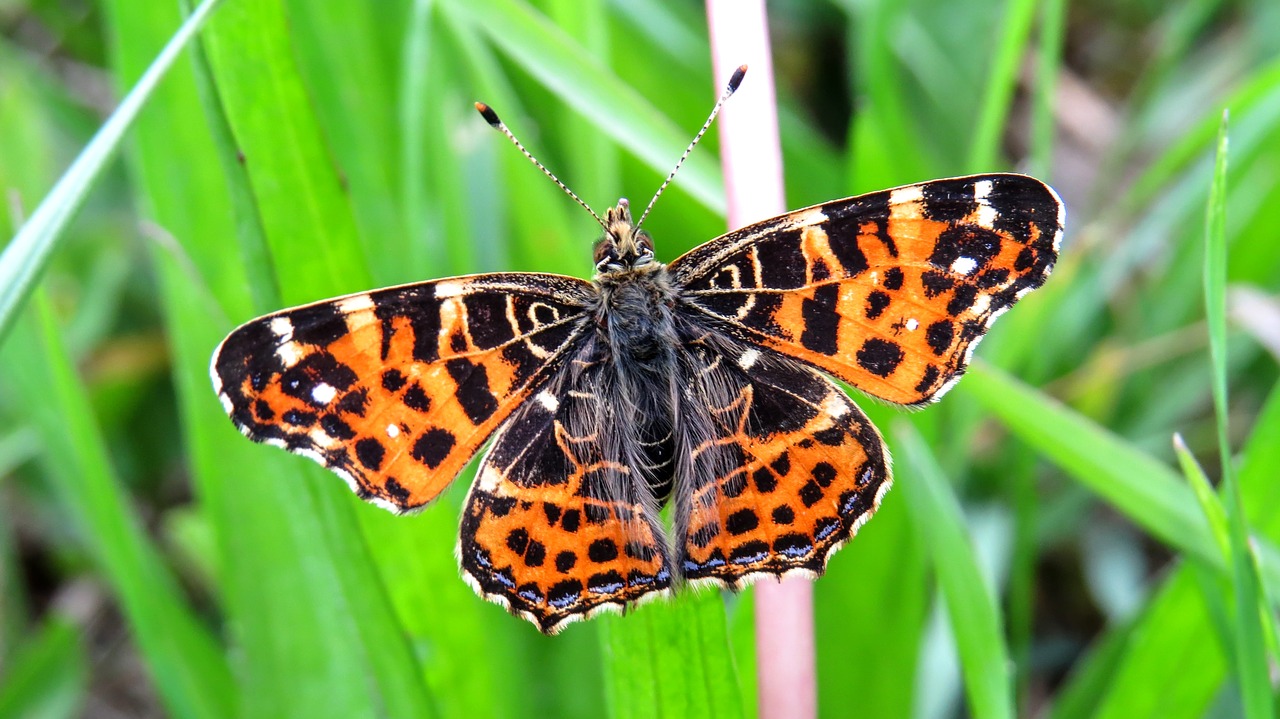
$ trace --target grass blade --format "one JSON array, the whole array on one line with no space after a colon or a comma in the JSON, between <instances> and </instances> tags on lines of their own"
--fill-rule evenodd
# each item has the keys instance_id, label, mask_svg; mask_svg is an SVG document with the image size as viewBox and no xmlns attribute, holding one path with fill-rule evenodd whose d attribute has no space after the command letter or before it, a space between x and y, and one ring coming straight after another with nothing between
<instances>
[{"instance_id":1,"label":"grass blade","mask_svg":"<svg viewBox=\"0 0 1280 719\"><path fill-rule=\"evenodd\" d=\"M976 398L1012 432L1039 450L1082 484L1099 495L1154 535L1170 545L1221 566L1221 561L1203 515L1198 511L1191 491L1172 469L1082 416L987 364L977 360L959 387Z\"/></svg>"},{"instance_id":2,"label":"grass blade","mask_svg":"<svg viewBox=\"0 0 1280 719\"><path fill-rule=\"evenodd\" d=\"M909 505L916 528L931 553L941 595L945 602L963 671L968 704L973 716L983 718L1011 718L1015 716L1009 655L1003 635L1001 614L990 584L981 572L965 526L963 511L944 475L918 432L904 420L894 424L894 436L902 450L899 472L908 478L898 483Z\"/></svg>"},{"instance_id":3,"label":"grass blade","mask_svg":"<svg viewBox=\"0 0 1280 719\"><path fill-rule=\"evenodd\" d=\"M525 4L514 0L484 0L464 2L440 0L450 12L464 17L562 100L636 155L657 174L664 176L688 140L688 131L677 126L645 99L611 73L571 38ZM694 153L682 169L677 190L687 193L718 213L724 213L724 189L710 155Z\"/></svg>"},{"instance_id":4,"label":"grass blade","mask_svg":"<svg viewBox=\"0 0 1280 719\"><path fill-rule=\"evenodd\" d=\"M1207 521L1216 544L1224 560L1230 557L1230 531L1226 512L1219 498L1214 492L1209 480L1186 446L1182 437L1175 434L1173 442L1182 470L1193 490Z\"/></svg>"},{"instance_id":5,"label":"grass blade","mask_svg":"<svg viewBox=\"0 0 1280 719\"><path fill-rule=\"evenodd\" d=\"M176 717L226 717L236 704L237 694L221 651L212 634L198 620L155 547L148 540L111 463L87 395L63 347L48 302L38 301L15 329L15 339L0 350L5 376L24 405L33 409L34 422L46 451L43 456L62 509L74 527L84 534L103 576L109 582L151 671L152 679L170 714Z\"/></svg>"},{"instance_id":6,"label":"grass blade","mask_svg":"<svg viewBox=\"0 0 1280 719\"><path fill-rule=\"evenodd\" d=\"M261 455L259 472L271 486L259 490L276 496L255 516L263 533L285 534L267 566L296 564L304 567L262 572L263 566L244 567L261 573L239 575L239 590L253 597L262 590L254 583L273 581L315 598L313 612L287 623L287 632L306 650L247 635L264 661L276 662L302 677L309 669L326 682L337 682L332 696L310 695L311 706L299 707L287 687L259 684L260 712L297 715L428 716L434 712L423 683L423 671L371 548L389 543L407 526L388 514L358 502L329 474L313 464L245 443L228 430L222 435ZM218 99L248 172L232 176L233 182L248 182L276 272L282 302L296 303L372 286L369 256L376 248L361 242L353 206L319 116L319 106L340 114L339 91L312 95L303 79L285 2L232 5L211 24L205 38ZM265 625L272 613L288 611L289 595L263 599L266 611L252 619ZM222 533L236 533L231 517L221 515ZM359 683L342 679L354 675L367 679ZM239 501L230 487L223 497ZM272 476L271 466L279 467L282 476ZM363 181L377 184L362 170Z\"/></svg>"},{"instance_id":7,"label":"grass blade","mask_svg":"<svg viewBox=\"0 0 1280 719\"><path fill-rule=\"evenodd\" d=\"M218 4L219 0L205 0L179 29L137 83L32 214L0 256L0 342L6 336L20 308L46 264L64 228L82 204L102 170L115 152L140 111L172 64Z\"/></svg>"},{"instance_id":8,"label":"grass blade","mask_svg":"<svg viewBox=\"0 0 1280 719\"><path fill-rule=\"evenodd\" d=\"M1270 615L1251 553L1247 515L1232 463L1228 432L1226 332L1226 210L1228 135L1227 114L1224 110L1219 131L1213 177L1210 190L1206 220L1204 283L1218 446L1222 464L1222 483L1228 509L1227 518L1230 540L1230 563L1235 600L1234 635L1234 663L1244 702L1245 715L1254 719L1274 716L1264 636L1275 636L1274 627L1265 635L1261 617L1263 613Z\"/></svg>"},{"instance_id":9,"label":"grass blade","mask_svg":"<svg viewBox=\"0 0 1280 719\"><path fill-rule=\"evenodd\" d=\"M1014 91L1022 65L1038 3L1034 0L1007 0L1003 25L1000 32L982 100L979 117L974 133L974 139L969 149L967 167L969 172L986 172L1002 165L999 149Z\"/></svg>"},{"instance_id":10,"label":"grass blade","mask_svg":"<svg viewBox=\"0 0 1280 719\"><path fill-rule=\"evenodd\" d=\"M84 650L80 645L77 628L65 620L54 618L46 623L30 641L6 658L4 675L0 685L0 717L21 717L25 719L55 719L82 715L85 695L88 687L88 663Z\"/></svg>"},{"instance_id":11,"label":"grass blade","mask_svg":"<svg viewBox=\"0 0 1280 719\"><path fill-rule=\"evenodd\" d=\"M1063 63L1062 53L1065 33L1066 0L1047 0L1040 4L1040 20L1031 124L1032 145L1029 172L1047 181L1052 175L1052 157L1054 146L1056 82Z\"/></svg>"},{"instance_id":12,"label":"grass blade","mask_svg":"<svg viewBox=\"0 0 1280 719\"><path fill-rule=\"evenodd\" d=\"M595 620L602 622L606 652L608 702L614 713L614 719L623 719L661 716L682 717L709 716L744 717L741 694L728 645L728 630L724 612L724 602L719 592L704 592L699 594L687 594L669 603L651 603L622 618L612 616Z\"/></svg>"}]
</instances>

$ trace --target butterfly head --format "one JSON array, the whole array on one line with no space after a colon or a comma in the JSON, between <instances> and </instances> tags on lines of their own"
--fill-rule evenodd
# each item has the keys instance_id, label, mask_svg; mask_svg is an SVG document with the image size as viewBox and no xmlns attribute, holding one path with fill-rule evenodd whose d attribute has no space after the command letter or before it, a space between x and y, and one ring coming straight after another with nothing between
<instances>
[{"instance_id":1,"label":"butterfly head","mask_svg":"<svg viewBox=\"0 0 1280 719\"><path fill-rule=\"evenodd\" d=\"M603 224L605 232L602 238L595 244L594 257L596 271L601 274L622 272L636 269L655 263L652 239L648 234L637 228L632 219L628 201L624 198L619 200L617 206L607 211Z\"/></svg>"}]
</instances>

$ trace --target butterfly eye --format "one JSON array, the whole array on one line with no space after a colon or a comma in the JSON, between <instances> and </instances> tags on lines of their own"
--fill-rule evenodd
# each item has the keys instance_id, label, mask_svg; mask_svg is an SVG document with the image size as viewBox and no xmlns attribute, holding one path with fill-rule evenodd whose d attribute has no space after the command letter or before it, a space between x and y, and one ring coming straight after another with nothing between
<instances>
[{"instance_id":1,"label":"butterfly eye","mask_svg":"<svg viewBox=\"0 0 1280 719\"><path fill-rule=\"evenodd\" d=\"M602 263L608 261L610 257L614 255L614 243L606 236L595 243L593 250L593 260L598 269Z\"/></svg>"},{"instance_id":2,"label":"butterfly eye","mask_svg":"<svg viewBox=\"0 0 1280 719\"><path fill-rule=\"evenodd\" d=\"M609 266L618 264L619 260L616 250L612 243L607 242L603 242L598 245L594 256L595 262L595 268L597 272L604 272Z\"/></svg>"},{"instance_id":3,"label":"butterfly eye","mask_svg":"<svg viewBox=\"0 0 1280 719\"><path fill-rule=\"evenodd\" d=\"M648 235L643 233L639 233L636 238L636 243L640 256L652 258L654 254L652 239Z\"/></svg>"}]
</instances>

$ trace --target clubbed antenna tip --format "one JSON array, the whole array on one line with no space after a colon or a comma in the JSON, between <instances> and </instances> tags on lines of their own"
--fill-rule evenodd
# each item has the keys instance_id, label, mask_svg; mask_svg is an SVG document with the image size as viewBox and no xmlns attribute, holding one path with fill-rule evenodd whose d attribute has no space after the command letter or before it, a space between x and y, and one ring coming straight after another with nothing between
<instances>
[{"instance_id":1,"label":"clubbed antenna tip","mask_svg":"<svg viewBox=\"0 0 1280 719\"><path fill-rule=\"evenodd\" d=\"M637 228L641 226L657 200L662 194L691 152L709 128L725 102L735 93L742 81L747 70L748 65L744 64L735 69L723 93L714 106L706 121L697 133L677 162L675 166L660 186L635 224Z\"/></svg>"},{"instance_id":2,"label":"clubbed antenna tip","mask_svg":"<svg viewBox=\"0 0 1280 719\"><path fill-rule=\"evenodd\" d=\"M496 112L486 104L481 102L474 102L475 107L489 125L503 133L519 150L530 161L559 187L581 206L589 212L603 228L607 229L603 220L582 200L529 152L507 127L503 124Z\"/></svg>"},{"instance_id":3,"label":"clubbed antenna tip","mask_svg":"<svg viewBox=\"0 0 1280 719\"><path fill-rule=\"evenodd\" d=\"M482 102L474 102L475 108L490 125L495 128L502 128L502 122L494 110L489 106Z\"/></svg>"}]
</instances>

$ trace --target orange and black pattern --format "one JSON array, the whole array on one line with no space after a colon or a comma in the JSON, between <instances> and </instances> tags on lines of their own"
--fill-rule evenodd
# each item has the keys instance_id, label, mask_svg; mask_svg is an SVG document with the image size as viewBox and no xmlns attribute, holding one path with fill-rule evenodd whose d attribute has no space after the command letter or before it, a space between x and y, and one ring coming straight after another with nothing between
<instances>
[{"instance_id":1,"label":"orange and black pattern","mask_svg":"<svg viewBox=\"0 0 1280 719\"><path fill-rule=\"evenodd\" d=\"M570 341L582 332L590 284L574 278L515 273L462 277L356 294L275 313L250 321L228 336L215 353L211 375L225 409L245 436L315 459L343 477L361 497L397 512L413 511L436 497L455 477L500 423L522 402L531 386L554 370Z\"/></svg>"},{"instance_id":2,"label":"orange and black pattern","mask_svg":"<svg viewBox=\"0 0 1280 719\"><path fill-rule=\"evenodd\" d=\"M740 335L821 368L869 395L897 404L913 406L936 400L963 372L973 348L996 317L1045 281L1055 262L1062 225L1061 203L1046 185L1021 175L997 174L942 180L825 203L744 228L697 248L672 263L672 270L697 308L722 320Z\"/></svg>"},{"instance_id":3,"label":"orange and black pattern","mask_svg":"<svg viewBox=\"0 0 1280 719\"><path fill-rule=\"evenodd\" d=\"M818 205L743 228L696 248L668 266L654 260L652 240L634 225L625 200L607 214L593 282L555 275L508 273L453 278L358 294L263 316L235 330L213 355L213 384L233 421L247 437L312 458L342 476L360 496L398 513L417 510L435 498L489 442L464 508L457 550L464 578L481 594L550 633L603 609L619 610L686 584L709 583L737 590L762 576L821 575L829 558L874 512L891 482L887 450L878 432L829 374L876 398L910 407L934 401L962 375L974 348L996 317L1046 280L1056 259L1064 212L1054 191L1028 176L993 174L923 183ZM672 505L670 527L659 513Z\"/></svg>"}]
</instances>

